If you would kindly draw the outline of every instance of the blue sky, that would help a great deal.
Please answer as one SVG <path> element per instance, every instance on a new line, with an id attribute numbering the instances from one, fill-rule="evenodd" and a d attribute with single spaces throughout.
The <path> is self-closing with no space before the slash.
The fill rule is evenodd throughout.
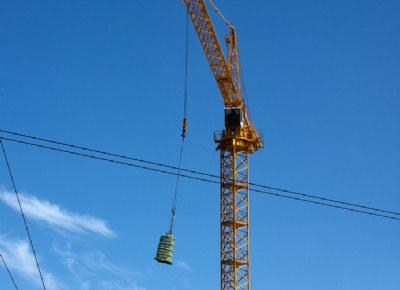
<path id="1" fill-rule="evenodd" d="M 265 148 L 251 156 L 250 178 L 254 182 L 400 212 L 400 1 L 238 1 L 219 1 L 215 3 L 236 28 L 252 118 L 265 137 Z M 176 166 L 179 152 L 183 97 L 185 9 L 178 1 L 123 0 L 119 1 L 25 1 L 0 0 L 0 128 L 124 154 Z M 170 176 L 5 142 L 48 289 L 198 290 L 219 289 L 219 189 L 217 185 L 182 179 L 175 226 L 176 250 L 172 268 L 153 261 L 160 234 L 167 231 L 175 179 Z M 306 290 L 398 290 L 400 283 L 399 222 L 253 193 L 251 197 L 251 277 L 253 289 Z M 219 174 L 219 156 L 213 141 L 213 132 L 223 128 L 223 102 L 192 26 L 190 31 L 188 133 L 182 167 Z M 20 289 L 41 289 L 21 218 L 18 212 L 4 161 L 0 162 L 0 252 L 6 259 Z M 4 268 L 0 267 L 0 289 L 14 289 Z M 224 24 L 211 12 L 221 40 L 225 31 Z"/>

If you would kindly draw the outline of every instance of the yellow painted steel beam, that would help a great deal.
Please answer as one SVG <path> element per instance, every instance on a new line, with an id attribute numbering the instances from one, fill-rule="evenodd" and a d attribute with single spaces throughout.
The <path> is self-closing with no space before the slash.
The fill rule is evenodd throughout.
<path id="1" fill-rule="evenodd" d="M 224 99 L 225 106 L 242 106 L 242 100 L 240 96 L 240 91 L 237 91 L 224 55 L 220 44 L 205 3 L 203 0 L 184 0 L 186 6 L 195 28 L 197 34 L 204 51 L 205 51 L 208 62 Z"/>
<path id="2" fill-rule="evenodd" d="M 214 140 L 217 144 L 217 150 L 220 150 L 220 230 L 221 234 L 220 247 L 221 290 L 250 290 L 250 249 L 249 216 L 249 155 L 263 147 L 263 139 L 252 123 L 249 116 L 241 94 L 239 54 L 235 29 L 220 12 L 211 0 L 212 5 L 230 28 L 230 32 L 225 39 L 227 47 L 227 59 L 225 57 L 214 28 L 204 0 L 183 0 L 185 4 L 211 69 L 224 101 L 225 108 L 241 109 L 243 120 L 238 124 L 226 124 L 225 130 L 214 134 Z"/>
<path id="3" fill-rule="evenodd" d="M 248 161 L 249 152 L 234 147 L 228 146 L 229 150 L 220 149 L 221 171 L 220 206 L 220 227 L 221 237 L 220 244 L 221 250 L 220 254 L 221 266 L 221 290 L 250 290 L 250 253 L 249 214 Z"/>

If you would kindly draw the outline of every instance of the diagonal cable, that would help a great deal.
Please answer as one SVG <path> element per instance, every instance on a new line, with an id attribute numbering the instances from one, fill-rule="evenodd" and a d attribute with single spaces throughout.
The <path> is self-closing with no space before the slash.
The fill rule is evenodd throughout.
<path id="1" fill-rule="evenodd" d="M 14 285 L 16 290 L 18 290 L 18 288 L 12 275 L 2 255 L 3 254 L 0 254 L 0 258 L 1 258 L 6 269 L 9 275 L 9 276 L 12 281 Z"/>
<path id="2" fill-rule="evenodd" d="M 35 249 L 32 240 L 28 226 L 22 207 L 17 189 L 15 183 L 11 169 L 6 153 L 4 145 L 2 140 L 0 137 L 0 144 L 1 142 L 2 149 L 6 163 L 8 170 L 13 186 L 16 197 L 18 202 L 21 215 L 23 219 L 26 231 L 28 236 L 32 251 L 33 252 L 36 263 L 36 264 L 44 290 L 46 290 L 45 284 L 39 264 Z"/>

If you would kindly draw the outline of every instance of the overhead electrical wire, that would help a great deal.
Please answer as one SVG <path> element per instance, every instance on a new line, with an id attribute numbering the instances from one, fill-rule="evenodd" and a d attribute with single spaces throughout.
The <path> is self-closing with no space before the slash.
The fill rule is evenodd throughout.
<path id="1" fill-rule="evenodd" d="M 250 182 L 249 185 L 257 186 L 257 187 L 274 190 L 282 192 L 296 195 L 306 197 L 312 198 L 320 200 L 327 202 L 331 202 L 340 204 L 359 208 L 367 210 L 371 210 L 379 212 L 391 214 L 395 215 L 400 216 L 400 213 L 376 208 L 363 205 L 336 200 L 308 194 L 289 190 L 282 189 L 264 185 L 256 184 Z"/>
<path id="2" fill-rule="evenodd" d="M 23 134 L 15 132 L 3 130 L 0 129 L 0 132 L 34 140 L 63 146 L 81 150 L 104 155 L 109 156 L 116 157 L 124 159 L 157 166 L 177 170 L 179 167 L 164 164 L 156 162 L 149 161 L 142 159 L 131 157 L 125 155 L 112 153 L 100 150 L 75 145 L 67 143 L 51 140 L 34 136 L 28 135 Z M 181 171 L 212 177 L 220 178 L 215 175 L 197 172 L 193 170 L 190 170 L 181 168 Z M 8 139 L 10 141 L 18 142 L 20 140 Z M 6 137 L 0 137 L 0 138 L 7 139 Z M 36 145 L 34 144 L 25 144 L 28 145 Z"/>
<path id="3" fill-rule="evenodd" d="M 36 264 L 42 284 L 44 290 L 46 290 L 46 288 L 42 273 L 40 267 L 36 253 L 32 240 L 29 229 L 23 209 L 21 203 L 17 189 L 15 183 L 10 164 L 8 160 L 4 145 L 2 140 L 0 137 L 0 142 L 8 170 L 10 178 L 11 179 L 14 190 L 18 203 L 20 211 L 25 227 L 25 228 L 29 241 L 35 260 Z"/>
<path id="4" fill-rule="evenodd" d="M 142 163 L 175 170 L 179 169 L 178 167 L 150 161 L 119 154 L 112 153 L 95 149 L 75 145 L 43 138 L 0 129 L 0 132 L 34 140 L 63 146 L 108 156 L 116 157 L 127 160 L 135 161 Z M 362 209 L 375 211 L 400 216 L 399 212 L 390 211 L 368 206 L 357 204 L 309 194 L 299 192 L 265 185 L 257 183 L 249 182 L 250 186 L 258 187 L 295 195 L 311 198 L 327 202 L 332 202 L 348 206 L 356 207 Z M 215 178 L 219 181 L 220 177 L 217 175 L 184 168 L 180 168 L 180 171 L 207 177 Z M 42 147 L 44 145 L 35 144 L 23 141 L 13 139 L 9 139 L 0 136 L 2 138 L 10 141 L 38 147 Z M 138 165 L 133 166 L 145 169 L 152 169 L 144 166 L 143 168 Z M 55 150 L 50 147 L 48 148 L 44 147 L 46 149 Z M 162 170 L 153 170 L 164 173 Z M 63 149 L 59 149 L 55 151 L 63 151 Z M 81 155 L 75 152 L 71 154 Z M 197 180 L 202 178 L 193 178 Z M 70 153 L 69 151 L 64 153 Z"/>
<path id="5" fill-rule="evenodd" d="M 31 146 L 69 154 L 108 162 L 137 168 L 176 176 L 178 173 L 169 171 L 131 163 L 103 157 L 82 153 L 72 151 L 30 142 L 0 136 L 0 139 Z M 349 204 L 342 201 L 343 205 L 337 205 L 329 203 L 329 199 L 326 199 L 320 196 L 320 201 L 311 200 L 303 198 L 291 196 L 273 192 L 253 188 L 249 188 L 250 191 L 261 193 L 272 196 L 300 201 L 328 207 L 340 209 L 349 211 L 359 213 L 400 221 L 400 218 L 393 216 L 371 212 L 365 210 L 355 209 L 344 205 Z M 214 184 L 219 184 L 219 181 L 191 175 L 179 173 L 179 176 L 186 178 Z M 382 210 L 376 208 L 372 208 L 383 213 L 390 213 L 394 215 L 400 215 L 400 213 Z M 272 187 L 257 185 L 257 186 L 271 189 L 275 189 Z M 355 204 L 354 207 L 365 208 L 370 208 Z M 168 167 L 171 169 L 176 169 L 176 167 L 166 165 L 163 167 Z M 306 197 L 309 195 L 297 193 Z M 336 203 L 340 203 L 340 201 L 335 201 Z M 287 193 L 291 193 L 291 191 L 287 191 Z"/>
<path id="6" fill-rule="evenodd" d="M 3 254 L 0 254 L 0 258 L 1 258 L 6 270 L 7 271 L 12 282 L 15 288 L 16 289 L 18 290 L 18 288 L 12 275 L 2 255 Z"/>
<path id="7" fill-rule="evenodd" d="M 135 164 L 108 158 L 101 157 L 93 155 L 82 153 L 72 151 L 58 148 L 24 141 L 0 136 L 0 139 L 9 141 L 22 144 L 40 148 L 69 154 L 98 160 L 127 166 L 152 171 L 176 176 L 179 173 L 164 170 Z M 198 177 L 182 174 L 179 175 L 186 178 L 207 182 L 220 183 L 217 181 L 213 181 Z M 170 166 L 174 169 L 178 168 Z"/>
<path id="8" fill-rule="evenodd" d="M 359 210 L 342 206 L 315 201 L 301 198 L 274 193 L 256 189 L 252 188 L 248 190 L 255 192 L 262 193 L 275 196 L 277 197 L 290 199 L 314 204 L 324 206 L 326 206 L 338 209 L 345 210 L 353 212 L 365 214 L 369 215 L 374 216 L 396 220 L 400 221 L 400 218 L 390 216 L 366 211 L 362 210 Z"/>

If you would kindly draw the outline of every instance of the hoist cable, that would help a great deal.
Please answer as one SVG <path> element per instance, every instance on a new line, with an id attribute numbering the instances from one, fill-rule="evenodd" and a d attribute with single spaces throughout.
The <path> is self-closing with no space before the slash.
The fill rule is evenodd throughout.
<path id="1" fill-rule="evenodd" d="M 18 288 L 12 275 L 2 255 L 3 254 L 0 254 L 0 258 L 1 258 L 3 263 L 5 267 L 7 272 L 8 272 L 9 276 L 13 283 L 15 287 L 15 289 L 19 290 L 18 289 Z"/>
<path id="2" fill-rule="evenodd" d="M 189 12 L 186 12 L 186 17 L 185 46 L 185 68 L 184 87 L 184 118 L 188 117 L 187 116 L 187 109 L 188 89 L 188 73 L 189 53 Z"/>
<path id="3" fill-rule="evenodd" d="M 185 43 L 185 61 L 184 78 L 183 111 L 182 134 L 181 133 L 182 141 L 179 156 L 176 179 L 175 188 L 172 205 L 171 212 L 171 221 L 169 233 L 172 235 L 175 218 L 176 212 L 177 198 L 179 190 L 179 184 L 181 173 L 181 166 L 184 147 L 184 143 L 186 135 L 187 117 L 187 110 L 188 88 L 188 67 L 189 57 L 188 59 L 189 53 L 189 14 L 190 13 L 186 12 Z"/>
<path id="4" fill-rule="evenodd" d="M 18 202 L 21 215 L 22 216 L 25 227 L 29 241 L 32 250 L 36 263 L 37 268 L 39 273 L 42 284 L 44 290 L 46 290 L 46 288 L 42 274 L 39 264 L 35 249 L 32 240 L 28 226 L 22 207 L 18 192 L 15 183 L 11 169 L 11 167 L 8 160 L 4 145 L 2 140 L 0 137 L 0 141 L 3 153 L 6 163 L 8 169 L 9 175 L 11 179 L 15 194 Z"/>
<path id="5" fill-rule="evenodd" d="M 179 169 L 175 166 L 169 165 L 161 163 L 149 161 L 127 156 L 89 148 L 56 141 L 37 137 L 9 131 L 3 130 L 0 129 L 0 131 L 5 133 L 38 141 L 41 141 L 81 150 L 119 158 L 138 162 L 175 170 Z M 331 202 L 363 209 L 396 215 L 400 215 L 400 213 L 376 208 L 369 206 L 352 203 L 314 195 L 270 186 L 252 182 L 249 182 L 249 185 L 266 189 L 269 189 L 300 196 L 310 198 L 321 200 L 327 202 Z M 13 142 L 52 150 L 87 157 L 91 157 L 92 155 L 83 154 L 47 146 L 14 139 L 0 136 L 0 138 Z M 221 178 L 217 175 L 189 169 L 181 168 L 180 171 L 207 177 L 214 178 L 219 180 Z M 150 168 L 145 166 L 135 165 L 132 164 L 132 166 L 144 169 L 147 169 L 164 173 L 168 171 Z M 114 161 L 114 163 L 126 164 L 123 162 Z M 99 157 L 96 159 L 104 159 Z"/>
<path id="6" fill-rule="evenodd" d="M 179 184 L 181 173 L 181 165 L 183 153 L 184 145 L 184 138 L 182 138 L 182 142 L 181 146 L 180 151 L 178 166 L 178 170 L 176 176 L 176 180 L 175 189 L 174 193 L 172 206 L 171 213 L 171 222 L 170 227 L 169 234 L 172 234 L 173 230 L 174 223 L 176 211 L 177 201 L 177 197 L 179 189 Z"/>
<path id="7" fill-rule="evenodd" d="M 175 190 L 174 195 L 172 207 L 173 211 L 175 212 L 177 201 L 177 196 L 179 188 L 179 180 L 181 169 L 181 165 L 183 152 L 184 146 L 184 139 L 183 139 L 180 150 L 179 160 L 178 165 L 178 170 L 177 174 Z"/>
<path id="8" fill-rule="evenodd" d="M 77 156 L 84 157 L 97 160 L 109 162 L 110 163 L 123 165 L 160 173 L 176 176 L 178 173 L 159 169 L 143 166 L 127 162 L 119 161 L 118 160 L 91 155 L 53 147 L 39 144 L 32 143 L 24 141 L 13 139 L 0 136 L 0 140 L 1 139 L 22 144 L 50 150 L 69 154 Z M 400 221 L 400 218 L 394 217 L 388 215 L 380 214 L 375 213 L 364 210 L 359 210 L 351 208 L 344 206 L 336 205 L 327 203 L 328 199 L 320 198 L 326 200 L 325 202 L 321 201 L 322 202 L 307 199 L 303 198 L 295 197 L 263 190 L 249 188 L 249 190 L 254 192 L 263 193 L 267 195 L 299 201 L 340 209 L 358 213 L 368 214 L 368 215 L 386 218 Z M 220 181 L 184 174 L 180 174 L 180 177 L 182 177 L 203 182 L 215 184 L 220 184 Z M 377 209 L 374 209 L 382 212 L 393 213 L 391 212 Z M 274 189 L 273 187 L 261 186 L 267 188 Z M 399 215 L 399 213 L 394 212 L 393 214 Z M 356 205 L 352 205 L 355 206 L 360 206 Z M 291 192 L 287 191 L 289 193 Z"/>

